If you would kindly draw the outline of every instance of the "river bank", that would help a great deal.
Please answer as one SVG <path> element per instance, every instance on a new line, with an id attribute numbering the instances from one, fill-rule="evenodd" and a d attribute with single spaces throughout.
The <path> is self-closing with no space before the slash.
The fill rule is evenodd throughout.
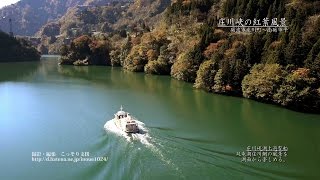
<path id="1" fill-rule="evenodd" d="M 143 72 L 147 74 L 171 76 L 173 78 L 194 84 L 194 87 L 208 92 L 230 96 L 242 97 L 269 104 L 277 105 L 292 110 L 307 113 L 311 113 L 320 114 L 320 88 L 317 89 L 317 82 L 320 80 L 312 77 L 310 70 L 305 68 L 297 68 L 291 67 L 290 70 L 278 64 L 261 64 L 255 65 L 247 75 L 243 79 L 240 85 L 235 86 L 227 84 L 221 83 L 223 76 L 220 71 L 213 71 L 214 62 L 207 61 L 200 66 L 195 81 L 188 81 L 188 78 L 180 79 L 169 73 L 150 73 L 144 70 L 148 66 L 142 65 L 141 70 L 128 68 L 120 59 L 114 59 L 108 55 L 102 55 L 110 53 L 106 46 L 107 42 L 100 42 L 101 45 L 98 50 L 92 49 L 90 43 L 94 43 L 94 40 L 88 37 L 84 37 L 77 39 L 76 43 L 81 44 L 85 42 L 85 46 L 79 46 L 83 49 L 69 49 L 66 47 L 65 51 L 60 58 L 59 64 L 62 65 L 87 66 L 97 65 L 108 66 L 119 66 L 128 71 L 139 72 Z M 96 51 L 100 52 L 98 56 L 94 55 Z M 165 72 L 170 72 L 170 70 L 166 70 Z"/>

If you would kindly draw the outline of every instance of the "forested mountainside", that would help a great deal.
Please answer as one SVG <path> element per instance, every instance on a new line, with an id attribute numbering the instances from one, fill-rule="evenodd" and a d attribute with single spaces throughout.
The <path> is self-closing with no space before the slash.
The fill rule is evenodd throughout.
<path id="1" fill-rule="evenodd" d="M 14 30 L 14 34 L 21 35 L 28 35 L 30 36 L 35 34 L 43 25 L 52 20 L 54 20 L 64 15 L 67 9 L 76 5 L 83 4 L 86 0 L 22 0 L 17 3 L 0 9 L 0 13 L 1 17 L 7 17 L 12 19 L 13 23 Z M 0 19 L 0 28 L 5 31 L 9 31 L 9 26 L 6 19 Z"/>
<path id="2" fill-rule="evenodd" d="M 169 75 L 176 79 L 194 83 L 195 87 L 211 92 L 245 97 L 265 102 L 277 104 L 301 111 L 320 113 L 320 2 L 307 0 L 261 0 L 257 1 L 251 0 L 177 0 L 169 5 L 153 27 L 143 24 L 132 29 L 128 29 L 124 32 L 112 33 L 100 39 L 87 37 L 81 37 L 77 39 L 69 46 L 63 46 L 63 59 L 62 63 L 71 64 L 76 61 L 86 59 L 92 62 L 95 54 L 92 43 L 105 44 L 100 41 L 109 41 L 108 53 L 105 57 L 104 64 L 121 65 L 125 69 L 131 71 L 138 71 L 152 74 Z M 288 28 L 284 31 L 241 33 L 234 32 L 229 28 L 218 28 L 219 17 L 251 19 L 276 18 L 281 19 L 285 18 Z M 88 51 L 79 51 L 84 47 Z"/>
<path id="3" fill-rule="evenodd" d="M 93 33 L 111 33 L 126 30 L 134 31 L 136 29 L 148 27 L 153 27 L 156 22 L 160 19 L 160 14 L 170 5 L 171 1 L 169 0 L 153 0 L 155 1 L 146 0 L 124 1 L 114 1 L 106 5 L 98 6 L 94 5 L 84 6 L 78 6 L 71 8 L 69 8 L 65 15 L 58 20 L 54 22 L 49 23 L 42 27 L 36 35 L 37 37 L 41 37 L 41 44 L 38 49 L 44 53 L 54 54 L 57 53 L 60 46 L 68 39 L 73 39 L 81 35 L 89 35 Z"/>
<path id="4" fill-rule="evenodd" d="M 105 5 L 114 1 L 115 0 L 22 0 L 17 3 L 0 9 L 0 13 L 1 17 L 7 17 L 0 19 L 0 29 L 7 32 L 9 31 L 8 19 L 11 18 L 13 23 L 14 34 L 21 35 L 26 35 L 31 36 L 35 34 L 42 26 L 51 21 L 55 21 L 65 15 L 66 11 L 70 8 L 78 6 L 100 6 Z M 125 0 L 124 1 L 129 1 Z"/>
<path id="5" fill-rule="evenodd" d="M 7 62 L 28 61 L 33 61 L 40 60 L 40 56 L 39 52 L 26 41 L 22 39 L 17 39 L 13 37 L 11 37 L 7 34 L 1 31 L 0 32 L 0 63 L 3 62 Z"/>

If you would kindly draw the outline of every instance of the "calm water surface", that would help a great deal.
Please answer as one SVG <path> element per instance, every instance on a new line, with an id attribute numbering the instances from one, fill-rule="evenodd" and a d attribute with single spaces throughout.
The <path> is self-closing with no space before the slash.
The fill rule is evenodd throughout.
<path id="1" fill-rule="evenodd" d="M 25 180 L 44 179 L 138 179 L 284 179 L 320 179 L 320 116 L 295 112 L 275 106 L 260 103 L 245 99 L 209 94 L 192 88 L 192 84 L 177 81 L 166 76 L 154 76 L 137 73 L 124 72 L 119 68 L 57 66 L 57 57 L 45 57 L 39 62 L 17 63 L 0 63 L 0 179 L 21 179 Z M 104 124 L 113 117 L 121 105 L 146 125 L 149 138 L 144 139 L 147 143 L 140 140 L 128 140 L 103 128 Z M 288 146 L 288 155 L 283 162 L 241 162 L 241 157 L 237 157 L 237 152 L 245 151 L 248 146 L 260 146 Z M 32 162 L 32 152 L 55 152 L 57 156 L 73 152 L 89 152 L 91 157 L 107 157 L 107 162 Z"/>

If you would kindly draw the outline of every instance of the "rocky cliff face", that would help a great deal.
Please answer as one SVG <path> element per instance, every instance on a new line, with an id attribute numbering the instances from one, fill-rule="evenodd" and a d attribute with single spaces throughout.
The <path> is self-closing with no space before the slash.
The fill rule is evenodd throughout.
<path id="1" fill-rule="evenodd" d="M 58 53 L 59 47 L 65 42 L 83 35 L 89 35 L 93 33 L 105 33 L 110 34 L 130 29 L 130 31 L 135 31 L 147 26 L 152 27 L 157 23 L 160 18 L 162 12 L 170 5 L 171 1 L 169 0 L 138 0 L 132 1 L 128 0 L 118 1 L 113 1 L 110 3 L 105 3 L 108 1 L 92 0 L 88 0 L 82 5 L 69 8 L 63 16 L 54 22 L 50 22 L 41 27 L 36 36 L 41 38 L 41 43 L 37 48 L 43 53 L 47 53 L 54 54 Z"/>
<path id="2" fill-rule="evenodd" d="M 102 5 L 108 3 L 112 1 L 107 0 L 101 1 L 103 0 L 22 0 L 17 3 L 13 5 L 5 7 L 0 10 L 0 16 L 2 17 L 0 20 L 0 29 L 6 32 L 10 31 L 9 30 L 9 25 L 8 21 L 10 17 L 12 19 L 13 29 L 14 34 L 19 35 L 26 35 L 30 36 L 35 34 L 41 27 L 51 21 L 54 21 L 60 18 L 66 13 L 69 8 L 74 7 L 78 5 Z"/>

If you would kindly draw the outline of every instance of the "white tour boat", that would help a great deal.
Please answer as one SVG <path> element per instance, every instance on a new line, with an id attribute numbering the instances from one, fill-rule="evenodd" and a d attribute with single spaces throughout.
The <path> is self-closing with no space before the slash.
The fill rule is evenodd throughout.
<path id="1" fill-rule="evenodd" d="M 113 121 L 117 127 L 118 128 L 123 131 L 127 133 L 138 133 L 139 131 L 138 124 L 132 116 L 127 112 L 123 111 L 123 107 L 121 105 L 120 111 L 119 111 L 115 114 L 114 114 L 115 116 L 113 120 Z"/>

